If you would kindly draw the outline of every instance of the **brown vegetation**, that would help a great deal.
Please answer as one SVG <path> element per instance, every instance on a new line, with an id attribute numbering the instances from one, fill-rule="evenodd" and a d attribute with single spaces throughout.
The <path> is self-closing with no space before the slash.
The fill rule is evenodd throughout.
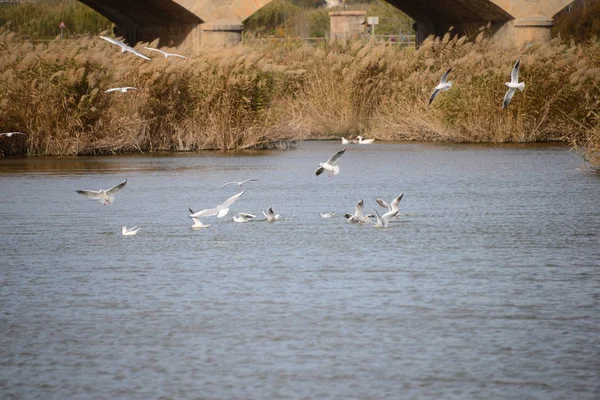
<path id="1" fill-rule="evenodd" d="M 579 45 L 562 43 L 559 39 L 518 52 L 494 48 L 482 33 L 474 43 L 448 35 L 442 39 L 429 39 L 417 50 L 375 44 L 367 42 L 331 43 L 313 47 L 290 41 L 277 44 L 246 43 L 245 47 L 206 53 L 192 60 L 155 58 L 150 62 L 122 53 L 109 44 L 95 38 L 36 45 L 16 41 L 12 35 L 0 35 L 0 131 L 21 130 L 29 134 L 20 146 L 5 150 L 13 153 L 69 155 L 135 151 L 250 148 L 280 140 L 314 138 L 332 138 L 363 133 L 382 140 L 417 140 L 463 142 L 529 142 L 559 139 L 573 142 L 588 149 L 598 150 L 598 126 L 597 111 L 600 107 L 600 43 L 595 41 Z M 521 78 L 526 84 L 526 90 L 516 93 L 508 109 L 500 110 L 512 66 L 517 56 L 522 56 Z M 451 65 L 455 66 L 450 76 L 455 86 L 438 96 L 430 108 L 426 103 L 441 74 Z M 140 92 L 104 93 L 106 88 L 125 85 L 140 87 Z"/>

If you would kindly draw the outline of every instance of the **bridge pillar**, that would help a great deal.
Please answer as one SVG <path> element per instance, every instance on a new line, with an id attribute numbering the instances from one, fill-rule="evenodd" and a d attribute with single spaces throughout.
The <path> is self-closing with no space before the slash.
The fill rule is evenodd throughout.
<path id="1" fill-rule="evenodd" d="M 185 51 L 191 54 L 198 54 L 201 43 L 201 32 L 199 24 L 187 24 L 189 25 L 165 26 L 160 26 L 154 27 L 150 26 L 142 27 L 135 27 L 135 32 L 136 38 L 132 43 L 139 41 L 146 42 L 151 42 L 159 37 L 158 47 L 168 47 L 172 48 L 176 47 L 181 51 Z"/>
<path id="2" fill-rule="evenodd" d="M 514 41 L 516 45 L 520 47 L 526 45 L 536 42 L 548 42 L 551 38 L 551 29 L 553 25 L 553 19 L 542 16 L 532 16 L 530 17 L 520 18 L 513 21 L 514 27 Z"/>
<path id="3" fill-rule="evenodd" d="M 244 28 L 242 23 L 232 20 L 218 20 L 210 23 L 202 24 L 202 47 L 207 48 L 230 47 L 238 45 L 242 40 L 242 33 Z"/>
<path id="4" fill-rule="evenodd" d="M 357 38 L 365 32 L 365 23 L 366 11 L 335 11 L 329 12 L 330 20 L 330 36 L 332 39 L 345 40 Z"/>

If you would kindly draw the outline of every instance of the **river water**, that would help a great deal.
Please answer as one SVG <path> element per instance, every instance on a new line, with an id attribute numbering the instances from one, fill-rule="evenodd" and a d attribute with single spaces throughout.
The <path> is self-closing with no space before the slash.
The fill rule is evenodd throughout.
<path id="1" fill-rule="evenodd" d="M 599 399 L 600 395 L 600 177 L 579 171 L 580 158 L 561 145 L 492 146 L 377 143 L 367 146 L 350 145 L 339 163 L 341 171 L 337 177 L 314 176 L 317 165 L 342 147 L 336 142 L 306 142 L 294 150 L 226 154 L 217 152 L 119 157 L 0 159 L 0 398 L 81 399 L 416 399 Z M 403 192 L 400 221 L 385 229 L 347 224 L 341 215 L 353 211 L 358 200 L 364 199 L 366 212 L 375 212 L 377 196 L 389 201 Z M 209 229 L 192 230 L 188 209 L 211 208 L 242 189 L 246 191 L 225 219 L 203 218 Z M 129 183 L 108 207 L 77 194 L 73 189 L 103 189 L 126 179 Z M 262 219 L 262 210 L 272 206 L 283 221 L 236 223 L 230 219 L 235 212 L 252 212 Z M 138 236 L 122 237 L 121 225 L 143 227 Z M 218 189 L 222 183 L 250 178 L 260 181 Z M 320 219 L 318 212 L 337 211 L 335 218 Z"/>

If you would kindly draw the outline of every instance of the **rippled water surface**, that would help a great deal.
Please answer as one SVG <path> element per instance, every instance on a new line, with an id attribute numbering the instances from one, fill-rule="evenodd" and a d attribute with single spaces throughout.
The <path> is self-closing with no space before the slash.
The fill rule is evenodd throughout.
<path id="1" fill-rule="evenodd" d="M 0 398 L 152 399 L 376 399 L 423 398 L 598 399 L 600 395 L 600 178 L 578 171 L 579 158 L 563 146 L 459 146 L 392 143 L 350 147 L 340 161 L 340 176 L 314 176 L 316 166 L 342 147 L 336 142 L 308 142 L 291 151 L 58 159 L 0 159 Z M 342 216 L 364 198 L 366 211 L 376 210 L 375 196 L 389 200 L 403 192 L 401 221 L 386 229 L 346 224 Z M 225 219 L 204 218 L 210 229 L 192 231 L 187 209 L 211 208 L 242 189 L 234 186 L 218 189 L 225 181 L 259 178 L 243 187 L 246 191 Z M 83 197 L 72 189 L 105 189 L 125 179 L 129 182 L 109 207 Z M 231 221 L 231 212 L 253 212 L 260 216 L 271 205 L 283 221 L 240 224 Z M 137 237 L 120 236 L 121 225 L 143 227 Z M 322 220 L 317 213 L 336 210 L 336 217 Z"/>

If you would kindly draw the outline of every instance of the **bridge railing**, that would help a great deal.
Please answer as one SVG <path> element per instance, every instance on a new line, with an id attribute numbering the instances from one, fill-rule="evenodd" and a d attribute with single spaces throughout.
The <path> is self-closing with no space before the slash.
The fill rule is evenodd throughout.
<path id="1" fill-rule="evenodd" d="M 290 42 L 303 42 L 310 45 L 326 44 L 330 41 L 330 37 L 296 37 L 292 36 L 288 37 L 280 37 L 266 36 L 260 37 L 249 35 L 244 40 L 248 42 L 269 42 L 273 43 Z M 415 46 L 415 35 L 372 35 L 366 34 L 361 36 L 361 40 L 369 41 L 371 40 L 381 44 L 403 46 L 409 47 L 410 46 Z"/>

